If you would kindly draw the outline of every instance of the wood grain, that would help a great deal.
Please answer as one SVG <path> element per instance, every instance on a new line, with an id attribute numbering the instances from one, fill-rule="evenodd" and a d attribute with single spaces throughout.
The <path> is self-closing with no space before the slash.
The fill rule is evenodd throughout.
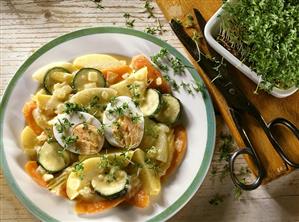
<path id="1" fill-rule="evenodd" d="M 299 92 L 298 92 L 291 96 L 283 99 L 278 99 L 264 92 L 254 93 L 256 86 L 248 78 L 233 67 L 229 66 L 229 71 L 245 94 L 261 113 L 267 122 L 269 122 L 273 119 L 279 117 L 283 117 L 289 120 L 299 127 Z M 266 171 L 266 177 L 263 182 L 266 183 L 275 179 L 292 171 L 293 169 L 285 165 L 283 161 L 275 150 L 264 132 L 259 126 L 255 120 L 244 115 L 243 120 L 248 132 L 249 137 Z M 193 8 L 196 8 L 200 10 L 206 20 L 208 20 L 217 10 L 223 2 L 219 0 L 202 1 L 176 0 L 156 0 L 159 6 L 169 21 L 173 18 L 178 18 L 184 22 L 187 15 L 193 14 Z M 221 113 L 232 134 L 240 148 L 244 147 L 244 143 L 231 116 L 229 108 L 225 100 L 204 72 L 198 66 L 189 54 L 189 57 L 197 68 L 201 76 L 205 82 L 213 97 L 214 101 Z M 289 134 L 285 135 L 280 135 L 280 141 L 283 147 L 287 147 L 287 151 L 289 155 L 299 162 L 298 138 Z M 251 160 L 248 156 L 245 156 L 249 166 L 252 171 L 257 174 L 256 168 Z M 283 130 L 279 130 L 281 134 L 285 134 Z"/>
<path id="2" fill-rule="evenodd" d="M 156 24 L 156 19 L 147 19 L 147 15 L 144 11 L 144 1 L 136 0 L 103 0 L 104 11 L 99 10 L 92 1 L 81 0 L 0 0 L 0 95 L 3 95 L 4 89 L 13 75 L 21 64 L 37 49 L 49 41 L 63 34 L 86 27 L 105 26 L 124 26 L 123 12 L 130 12 L 136 19 L 135 28 L 142 31 L 147 26 Z M 234 198 L 232 182 L 227 175 L 221 183 L 219 178 L 224 171 L 225 162 L 219 162 L 219 139 L 217 139 L 217 145 L 212 162 L 212 166 L 204 182 L 199 190 L 186 206 L 169 221 L 191 221 L 214 221 L 240 221 L 244 222 L 249 221 L 290 222 L 299 221 L 298 203 L 299 199 L 299 172 L 297 171 L 273 182 L 254 191 L 244 193 L 239 201 Z M 0 173 L 0 222 L 21 222 L 38 221 L 22 206 L 8 186 L 2 173 Z M 160 37 L 182 52 L 182 46 L 166 24 L 165 26 L 166 32 Z M 223 203 L 215 207 L 208 202 L 217 193 L 224 197 Z M 223 132 L 227 133 L 228 129 L 224 125 L 222 119 L 218 117 L 217 127 L 218 133 Z M 153 3 L 155 7 L 154 13 L 163 23 L 167 23 L 157 5 Z M 211 172 L 216 168 L 218 169 L 216 174 Z M 197 0 L 203 2 L 210 2 L 210 0 Z M 245 163 L 241 160 L 237 163 L 241 165 Z"/>

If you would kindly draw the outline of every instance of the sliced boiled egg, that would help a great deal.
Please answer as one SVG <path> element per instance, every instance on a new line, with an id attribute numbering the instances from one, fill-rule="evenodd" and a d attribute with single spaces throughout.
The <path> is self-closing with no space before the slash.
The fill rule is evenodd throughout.
<path id="1" fill-rule="evenodd" d="M 100 121 L 90 114 L 85 112 L 75 112 L 71 114 L 64 113 L 58 115 L 54 121 L 53 130 L 54 137 L 61 146 L 72 152 L 85 155 L 98 153 L 102 148 L 104 143 L 103 126 Z"/>
<path id="2" fill-rule="evenodd" d="M 144 119 L 143 114 L 139 108 L 135 104 L 130 97 L 124 96 L 117 97 L 107 105 L 105 112 L 104 110 L 103 120 L 105 135 L 105 137 L 110 144 L 114 146 L 123 148 L 132 149 L 137 147 L 140 143 L 142 139 L 144 131 Z"/>

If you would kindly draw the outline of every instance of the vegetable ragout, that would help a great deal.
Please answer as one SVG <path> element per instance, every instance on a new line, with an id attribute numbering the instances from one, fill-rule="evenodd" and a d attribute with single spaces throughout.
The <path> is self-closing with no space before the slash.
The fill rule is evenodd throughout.
<path id="1" fill-rule="evenodd" d="M 64 62 L 50 64 L 36 71 L 33 75 L 33 79 L 39 82 L 40 88 L 24 106 L 23 111 L 26 125 L 21 134 L 21 143 L 30 160 L 25 164 L 25 170 L 36 183 L 54 193 L 74 201 L 76 213 L 83 214 L 100 212 L 125 202 L 141 208 L 148 207 L 151 195 L 158 195 L 161 191 L 161 182 L 178 167 L 186 151 L 187 137 L 185 128 L 178 123 L 182 109 L 180 101 L 172 95 L 170 83 L 162 75 L 158 68 L 154 65 L 143 55 L 138 55 L 132 58 L 130 64 L 113 56 L 102 54 L 88 54 L 76 58 L 72 63 Z"/>

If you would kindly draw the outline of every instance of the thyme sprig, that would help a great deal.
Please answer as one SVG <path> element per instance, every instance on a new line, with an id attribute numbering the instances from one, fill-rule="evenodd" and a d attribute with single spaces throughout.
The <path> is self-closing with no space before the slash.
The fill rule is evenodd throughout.
<path id="1" fill-rule="evenodd" d="M 146 12 L 148 13 L 148 17 L 146 18 L 155 18 L 154 11 L 153 13 L 154 7 L 149 0 L 146 0 L 144 5 L 145 11 Z"/>
<path id="2" fill-rule="evenodd" d="M 217 193 L 217 194 L 214 195 L 209 201 L 210 204 L 216 206 L 223 202 L 224 198 L 224 196 Z"/>
<path id="3" fill-rule="evenodd" d="M 135 19 L 131 19 L 131 14 L 129 13 L 124 13 L 123 17 L 125 18 L 125 25 L 129 28 L 134 28 Z"/>
<path id="4" fill-rule="evenodd" d="M 165 31 L 166 33 L 166 29 L 164 29 L 164 25 L 162 25 L 162 24 L 158 18 L 157 17 L 157 21 L 156 26 L 149 26 L 145 28 L 144 32 L 145 32 L 149 34 L 155 35 L 157 34 L 162 35 Z"/>
<path id="5" fill-rule="evenodd" d="M 102 4 L 102 0 L 92 0 L 96 5 L 97 8 L 103 10 L 105 8 Z"/>

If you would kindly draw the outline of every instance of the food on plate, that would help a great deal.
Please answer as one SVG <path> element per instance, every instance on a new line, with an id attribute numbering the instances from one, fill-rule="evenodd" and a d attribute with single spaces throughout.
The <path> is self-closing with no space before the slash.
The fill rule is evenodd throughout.
<path id="1" fill-rule="evenodd" d="M 29 159 L 24 168 L 36 183 L 52 192 L 75 202 L 75 211 L 79 214 L 95 213 L 115 207 L 121 203 L 125 203 L 144 208 L 150 204 L 150 196 L 157 195 L 161 192 L 162 183 L 166 177 L 178 167 L 182 160 L 186 150 L 187 137 L 185 128 L 178 123 L 182 109 L 180 102 L 171 92 L 169 84 L 154 65 L 143 54 L 133 57 L 130 64 L 111 55 L 97 54 L 79 56 L 72 63 L 68 62 L 53 63 L 39 69 L 33 75 L 33 79 L 39 83 L 40 88 L 24 106 L 23 111 L 26 125 L 21 134 L 21 145 Z"/>

